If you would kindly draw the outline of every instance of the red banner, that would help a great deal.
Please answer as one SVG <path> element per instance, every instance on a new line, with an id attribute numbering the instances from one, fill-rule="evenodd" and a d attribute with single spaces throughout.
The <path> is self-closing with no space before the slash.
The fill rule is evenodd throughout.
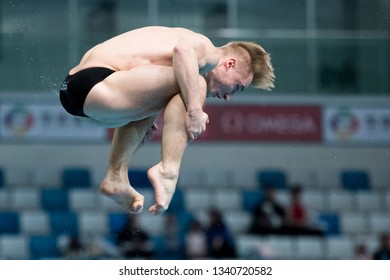
<path id="1" fill-rule="evenodd" d="M 205 132 L 199 137 L 198 141 L 253 141 L 276 142 L 320 142 L 322 139 L 322 129 L 321 110 L 320 106 L 310 105 L 306 106 L 302 105 L 208 105 L 203 109 L 209 116 L 210 121 Z M 159 127 L 153 140 L 160 140 L 163 126 L 162 115 L 156 122 Z"/>

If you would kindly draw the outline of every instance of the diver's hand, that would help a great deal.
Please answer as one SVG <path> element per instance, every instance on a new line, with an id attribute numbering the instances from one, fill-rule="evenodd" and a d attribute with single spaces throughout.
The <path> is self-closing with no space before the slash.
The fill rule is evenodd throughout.
<path id="1" fill-rule="evenodd" d="M 192 141 L 198 138 L 198 136 L 206 130 L 206 124 L 209 123 L 209 118 L 207 114 L 200 109 L 198 110 L 192 111 L 186 113 L 186 121 L 185 119 L 186 130 L 189 140 Z"/>

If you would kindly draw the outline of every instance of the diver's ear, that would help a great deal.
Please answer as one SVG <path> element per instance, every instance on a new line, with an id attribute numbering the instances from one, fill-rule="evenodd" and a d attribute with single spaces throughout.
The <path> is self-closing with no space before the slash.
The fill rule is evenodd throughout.
<path id="1" fill-rule="evenodd" d="M 229 59 L 228 59 L 226 63 L 228 69 L 229 68 L 234 68 L 236 65 L 236 59 L 232 58 L 231 58 Z"/>

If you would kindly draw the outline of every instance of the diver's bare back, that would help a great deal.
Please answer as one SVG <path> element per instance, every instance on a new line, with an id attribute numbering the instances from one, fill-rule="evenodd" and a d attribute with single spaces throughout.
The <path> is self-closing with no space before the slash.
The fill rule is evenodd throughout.
<path id="1" fill-rule="evenodd" d="M 202 36 L 187 29 L 179 28 L 157 27 L 146 27 L 127 32 L 112 38 L 96 46 L 88 51 L 77 66 L 70 71 L 71 75 L 83 69 L 91 67 L 106 67 L 116 71 L 133 69 L 131 68 L 142 65 L 155 65 L 172 66 L 172 52 L 174 47 L 179 40 L 184 37 Z"/>

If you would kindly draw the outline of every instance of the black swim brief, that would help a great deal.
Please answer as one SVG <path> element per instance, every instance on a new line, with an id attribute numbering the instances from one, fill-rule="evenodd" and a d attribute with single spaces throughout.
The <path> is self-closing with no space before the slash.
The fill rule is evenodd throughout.
<path id="1" fill-rule="evenodd" d="M 103 80 L 110 75 L 116 71 L 107 68 L 101 67 L 94 67 L 90 68 L 84 69 L 72 75 L 67 76 L 62 84 L 60 91 L 60 100 L 62 105 L 68 113 L 72 115 L 84 117 L 88 117 L 83 110 L 84 103 L 87 96 L 92 87 Z"/>

